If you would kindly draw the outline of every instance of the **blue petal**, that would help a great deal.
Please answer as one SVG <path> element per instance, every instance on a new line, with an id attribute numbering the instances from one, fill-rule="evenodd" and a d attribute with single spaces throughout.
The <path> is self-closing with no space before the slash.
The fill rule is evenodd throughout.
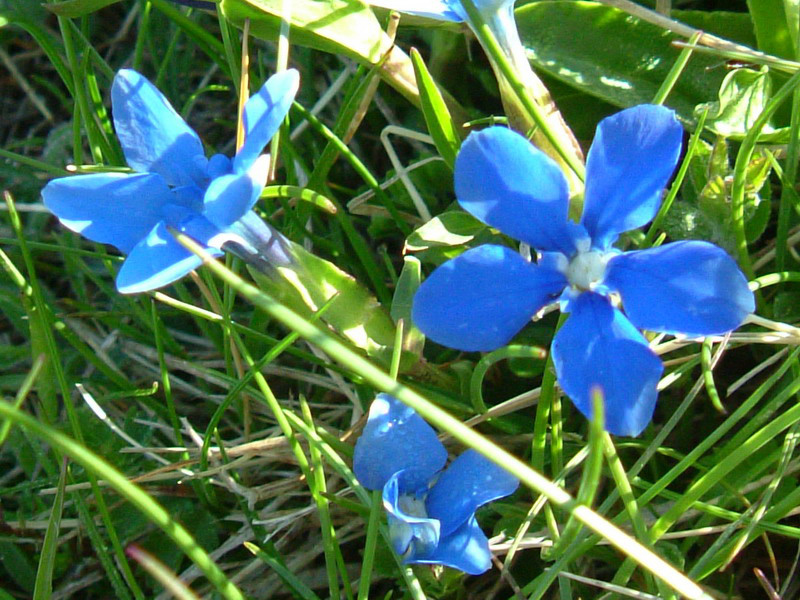
<path id="1" fill-rule="evenodd" d="M 491 566 L 491 553 L 488 544 L 488 540 L 473 515 L 461 527 L 451 534 L 440 538 L 438 546 L 428 553 L 416 557 L 406 562 L 429 564 L 441 564 L 464 572 L 471 575 L 478 575 L 488 570 Z"/>
<path id="2" fill-rule="evenodd" d="M 755 310 L 754 295 L 749 289 L 747 280 L 733 259 L 721 248 L 704 241 L 682 241 L 647 250 L 626 253 L 612 259 L 608 265 L 605 283 L 620 292 L 625 312 L 633 324 L 642 329 L 670 333 L 681 333 L 694 336 L 720 334 L 736 328 Z"/>
<path id="3" fill-rule="evenodd" d="M 457 0 L 447 1 L 449 0 L 369 0 L 368 4 L 397 11 L 402 13 L 434 19 L 455 22 L 459 22 L 465 20 L 466 15 Z"/>
<path id="4" fill-rule="evenodd" d="M 212 181 L 205 192 L 203 213 L 206 218 L 221 229 L 225 229 L 248 213 L 255 204 L 265 184 L 269 162 L 269 157 L 265 156 L 253 163 L 247 172 L 241 173 L 237 172 L 219 177 Z"/>
<path id="5" fill-rule="evenodd" d="M 233 164 L 230 158 L 222 154 L 214 154 L 208 159 L 208 163 L 206 169 L 206 176 L 209 181 L 219 177 L 233 173 Z"/>
<path id="6" fill-rule="evenodd" d="M 267 80 L 258 93 L 249 98 L 243 110 L 243 120 L 245 135 L 244 145 L 238 150 L 233 163 L 234 171 L 240 173 L 248 170 L 261 153 L 266 145 L 279 128 L 290 108 L 297 92 L 299 84 L 299 73 L 292 68 L 275 74 Z"/>
<path id="7" fill-rule="evenodd" d="M 417 327 L 433 340 L 446 346 L 469 351 L 489 351 L 506 344 L 530 319 L 538 310 L 555 298 L 567 284 L 563 273 L 531 264 L 509 248 L 495 245 L 484 245 L 467 251 L 437 268 L 422 284 L 415 296 L 413 306 L 413 318 Z"/>
<path id="8" fill-rule="evenodd" d="M 447 459 L 447 452 L 437 437 L 435 432 L 415 411 L 388 394 L 378 394 L 370 408 L 368 421 L 355 446 L 353 463 L 355 475 L 364 487 L 374 490 L 382 489 L 394 474 L 402 471 L 399 483 L 401 493 L 414 492 L 426 487 L 431 479 L 444 465 Z"/>
<path id="9" fill-rule="evenodd" d="M 192 182 L 204 188 L 206 160 L 200 138 L 185 122 L 156 87 L 140 74 L 130 69 L 121 69 L 114 79 L 111 93 L 115 128 L 129 166 L 137 171 L 158 173 L 171 185 L 186 185 Z"/>
<path id="10" fill-rule="evenodd" d="M 64 226 L 96 242 L 112 244 L 124 253 L 129 253 L 138 242 L 144 238 L 163 217 L 162 210 L 165 205 L 179 201 L 159 174 L 136 174 L 104 173 L 61 178 L 50 181 L 42 191 L 45 206 L 56 215 Z"/>
<path id="11" fill-rule="evenodd" d="M 518 488 L 519 480 L 505 470 L 495 464 L 473 449 L 469 449 L 458 457 L 439 478 L 430 491 L 426 500 L 427 513 L 430 517 L 438 519 L 441 525 L 440 532 L 443 537 L 451 534 L 473 516 L 477 508 L 496 499 L 510 495 Z"/>
<path id="12" fill-rule="evenodd" d="M 414 496 L 400 493 L 398 480 L 402 473 L 395 473 L 387 482 L 383 490 L 383 506 L 387 512 L 389 528 L 392 545 L 396 552 L 407 560 L 412 561 L 420 553 L 429 553 L 439 542 L 439 522 L 434 519 L 412 514 L 410 509 L 415 508 L 414 512 L 424 511 L 422 501 Z"/>
<path id="13" fill-rule="evenodd" d="M 138 244 L 132 250 L 119 271 L 116 282 L 118 291 L 125 294 L 144 292 L 165 286 L 181 278 L 202 264 L 202 260 L 181 246 L 169 232 L 165 224 L 162 222 L 157 224 L 147 236 Z M 208 249 L 213 255 L 221 255 L 220 250 Z"/>
<path id="14" fill-rule="evenodd" d="M 525 242 L 537 250 L 559 251 L 568 256 L 574 253 L 576 240 L 588 237 L 580 226 L 568 220 L 568 184 L 561 170 L 554 161 L 533 146 L 522 136 L 504 127 L 495 126 L 470 134 L 462 146 L 456 160 L 454 177 L 456 195 L 460 205 L 478 219 L 512 237 Z"/>
<path id="15" fill-rule="evenodd" d="M 560 387 L 587 418 L 592 416 L 592 389 L 598 387 L 605 396 L 605 428 L 612 434 L 634 436 L 639 435 L 651 420 L 657 396 L 656 388 L 663 369 L 661 361 L 649 348 L 645 339 L 631 323 L 602 296 L 586 291 L 571 303 L 572 313 L 556 335 L 552 347 L 552 355 Z"/>
<path id="16" fill-rule="evenodd" d="M 615 241 L 620 233 L 640 227 L 648 222 L 655 216 L 661 203 L 662 192 L 675 168 L 680 155 L 683 131 L 672 110 L 656 105 L 641 105 L 624 110 L 601 121 L 587 158 L 587 168 L 584 213 L 581 221 L 592 237 L 594 247 L 605 250 Z"/>

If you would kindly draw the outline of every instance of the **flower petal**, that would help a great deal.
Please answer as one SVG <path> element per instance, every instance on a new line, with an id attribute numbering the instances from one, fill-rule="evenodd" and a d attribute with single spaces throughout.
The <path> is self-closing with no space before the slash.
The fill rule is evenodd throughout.
<path id="1" fill-rule="evenodd" d="M 454 177 L 456 195 L 460 205 L 478 219 L 512 237 L 527 243 L 537 250 L 559 251 L 570 257 L 574 252 L 576 240 L 588 236 L 580 226 L 568 220 L 569 195 L 567 182 L 562 172 L 553 160 L 530 144 L 523 136 L 504 127 L 495 126 L 470 134 L 462 146 L 456 160 Z"/>
<path id="2" fill-rule="evenodd" d="M 447 459 L 447 453 L 433 429 L 412 409 L 388 394 L 378 394 L 370 408 L 368 421 L 355 446 L 353 463 L 355 475 L 364 487 L 374 490 L 383 489 L 391 477 L 402 470 L 399 483 L 401 493 L 414 492 L 427 486 L 430 480 L 444 465 Z"/>
<path id="3" fill-rule="evenodd" d="M 165 224 L 160 221 L 141 242 L 134 247 L 120 269 L 116 282 L 118 291 L 127 294 L 143 292 L 163 287 L 181 278 L 202 264 L 202 260 L 181 246 L 169 232 Z M 218 256 L 222 254 L 218 249 L 207 249 L 211 254 Z"/>
<path id="4" fill-rule="evenodd" d="M 552 355 L 560 387 L 587 418 L 592 416 L 592 388 L 600 388 L 605 398 L 605 427 L 611 434 L 638 436 L 651 420 L 657 396 L 656 386 L 663 370 L 662 362 L 650 349 L 641 333 L 617 310 L 613 308 L 607 298 L 591 292 L 584 292 L 571 303 L 572 313 L 556 335 L 552 347 Z"/>
<path id="5" fill-rule="evenodd" d="M 112 244 L 124 253 L 129 253 L 138 242 L 144 238 L 163 217 L 162 210 L 165 205 L 179 201 L 171 191 L 161 176 L 154 174 L 140 174 L 104 173 L 61 178 L 50 181 L 42 191 L 45 206 L 56 215 L 64 226 L 96 242 Z"/>
<path id="6" fill-rule="evenodd" d="M 458 22 L 465 20 L 465 14 L 459 3 L 456 1 L 451 2 L 447 0 L 369 0 L 368 4 L 388 9 L 407 14 L 429 18 L 431 19 Z"/>
<path id="7" fill-rule="evenodd" d="M 269 165 L 269 156 L 265 155 L 257 159 L 245 173 L 236 172 L 218 177 L 211 182 L 206 190 L 203 201 L 204 205 L 203 215 L 220 229 L 225 229 L 243 217 L 255 204 L 265 184 Z"/>
<path id="8" fill-rule="evenodd" d="M 243 110 L 243 121 L 245 133 L 245 140 L 243 145 L 238 151 L 233 161 L 234 171 L 240 173 L 249 169 L 279 128 L 290 108 L 297 92 L 299 84 L 299 73 L 294 69 L 290 69 L 275 74 L 267 80 L 258 93 L 249 98 Z"/>
<path id="9" fill-rule="evenodd" d="M 646 250 L 626 253 L 614 258 L 609 262 L 605 282 L 610 287 L 619 291 L 622 297 L 624 310 L 631 322 L 640 328 L 654 331 L 695 336 L 725 333 L 739 326 L 755 308 L 754 297 L 748 286 L 747 280 L 733 259 L 721 248 L 704 241 L 681 241 Z"/>
<path id="10" fill-rule="evenodd" d="M 437 520 L 411 514 L 410 508 L 420 509 L 422 502 L 414 496 L 401 493 L 399 479 L 403 472 L 399 472 L 390 477 L 383 489 L 383 505 L 388 514 L 389 531 L 393 548 L 401 556 L 411 561 L 420 553 L 429 553 L 439 542 L 439 524 Z"/>
<path id="11" fill-rule="evenodd" d="M 491 566 L 491 553 L 489 547 L 488 540 L 475 519 L 472 515 L 459 529 L 447 536 L 442 535 L 436 548 L 425 554 L 418 555 L 413 559 L 406 562 L 429 564 L 441 564 L 464 572 L 471 575 L 478 575 L 488 570 Z"/>
<path id="12" fill-rule="evenodd" d="M 430 491 L 426 500 L 426 507 L 428 516 L 439 520 L 441 524 L 440 532 L 443 537 L 451 534 L 473 516 L 477 508 L 496 499 L 512 494 L 518 488 L 519 480 L 473 449 L 469 449 L 456 458 L 442 474 Z"/>
<path id="13" fill-rule="evenodd" d="M 624 110 L 601 121 L 587 158 L 587 168 L 584 213 L 581 221 L 592 237 L 594 247 L 607 250 L 620 233 L 640 227 L 648 222 L 655 216 L 661 203 L 661 194 L 674 170 L 680 155 L 683 130 L 672 110 L 656 105 L 641 105 Z"/>
<path id="14" fill-rule="evenodd" d="M 469 351 L 489 351 L 506 344 L 528 321 L 538 310 L 553 299 L 567 285 L 563 273 L 530 263 L 509 248 L 496 245 L 484 245 L 467 251 L 437 268 L 422 284 L 414 297 L 413 318 L 416 326 L 433 340 L 446 346 Z"/>
<path id="15" fill-rule="evenodd" d="M 128 165 L 136 171 L 157 173 L 163 176 L 168 184 L 177 186 L 192 183 L 204 187 L 207 160 L 200 139 L 178 114 L 159 90 L 142 75 L 132 69 L 122 69 L 115 76 L 111 91 L 114 125 Z"/>

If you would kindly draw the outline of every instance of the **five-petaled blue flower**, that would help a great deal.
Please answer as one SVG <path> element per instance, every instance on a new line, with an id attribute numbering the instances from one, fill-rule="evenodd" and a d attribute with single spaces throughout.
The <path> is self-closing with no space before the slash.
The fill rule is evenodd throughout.
<path id="1" fill-rule="evenodd" d="M 245 141 L 232 160 L 221 154 L 206 158 L 201 141 L 154 85 L 136 71 L 125 69 L 115 75 L 111 93 L 114 123 L 127 163 L 136 173 L 100 173 L 56 179 L 48 183 L 42 192 L 45 204 L 65 226 L 96 242 L 112 244 L 128 256 L 117 275 L 117 289 L 123 293 L 136 293 L 164 286 L 182 277 L 201 264 L 201 260 L 178 243 L 168 231 L 168 226 L 185 233 L 204 245 L 209 252 L 218 256 L 224 243 L 232 242 L 246 253 L 267 252 L 275 260 L 288 261 L 276 232 L 267 227 L 252 210 L 266 182 L 269 156 L 260 154 L 286 116 L 298 88 L 299 76 L 294 69 L 273 75 L 245 105 L 243 117 Z"/>
<path id="2" fill-rule="evenodd" d="M 416 412 L 388 394 L 379 394 L 372 404 L 365 429 L 355 445 L 354 473 L 365 488 L 383 491 L 383 503 L 387 512 L 392 544 L 405 563 L 441 564 L 475 575 L 490 569 L 491 557 L 488 541 L 476 521 L 475 512 L 478 507 L 514 492 L 519 484 L 517 479 L 472 449 L 466 451 L 453 461 L 447 469 L 440 473 L 447 460 L 447 452 L 434 431 Z"/>
<path id="3" fill-rule="evenodd" d="M 498 126 L 471 134 L 462 146 L 455 165 L 455 190 L 460 205 L 475 217 L 540 251 L 535 264 L 505 246 L 485 245 L 467 251 L 439 267 L 420 287 L 413 305 L 413 321 L 427 336 L 444 345 L 467 351 L 490 351 L 507 343 L 542 307 L 560 298 L 563 311 L 571 314 L 552 342 L 552 356 L 560 386 L 584 415 L 591 417 L 592 389 L 599 386 L 605 398 L 606 429 L 617 435 L 639 435 L 652 418 L 663 365 L 638 329 L 692 336 L 722 334 L 739 326 L 755 306 L 747 281 L 735 262 L 720 248 L 704 241 L 681 241 L 646 250 L 623 252 L 611 246 L 621 233 L 648 223 L 659 210 L 662 192 L 679 159 L 683 131 L 670 109 L 646 104 L 621 111 L 601 122 L 588 156 L 583 216 L 578 224 L 568 219 L 568 185 L 556 164 L 519 134 Z"/>

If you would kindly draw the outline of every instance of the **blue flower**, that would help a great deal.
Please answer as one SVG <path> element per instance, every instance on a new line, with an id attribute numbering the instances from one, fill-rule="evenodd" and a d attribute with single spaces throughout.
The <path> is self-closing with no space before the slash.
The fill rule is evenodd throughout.
<path id="1" fill-rule="evenodd" d="M 56 179 L 48 183 L 42 193 L 45 204 L 65 226 L 96 242 L 111 244 L 128 255 L 117 276 L 117 289 L 123 293 L 136 293 L 164 286 L 182 277 L 201 264 L 201 260 L 178 243 L 168 231 L 168 226 L 185 233 L 201 243 L 214 255 L 220 255 L 222 245 L 229 242 L 246 253 L 269 253 L 276 260 L 287 260 L 279 235 L 260 220 L 252 210 L 266 182 L 269 156 L 260 154 L 286 116 L 298 88 L 299 76 L 294 69 L 273 75 L 245 105 L 243 117 L 245 141 L 232 160 L 220 153 L 207 160 L 200 138 L 184 121 L 157 88 L 135 70 L 123 69 L 115 76 L 111 92 L 114 123 L 127 163 L 136 173 L 101 173 Z"/>
<path id="2" fill-rule="evenodd" d="M 444 345 L 467 351 L 490 351 L 507 343 L 542 307 L 559 299 L 569 317 L 552 342 L 552 356 L 560 386 L 584 415 L 591 417 L 591 389 L 598 385 L 604 393 L 607 431 L 619 435 L 639 435 L 652 417 L 663 367 L 638 329 L 692 336 L 721 334 L 738 327 L 756 307 L 746 279 L 735 263 L 721 248 L 703 241 L 681 241 L 645 250 L 624 252 L 612 246 L 622 232 L 645 225 L 659 210 L 662 192 L 679 159 L 683 131 L 670 109 L 644 104 L 620 112 L 601 121 L 588 156 L 584 211 L 579 224 L 568 220 L 568 185 L 556 164 L 517 133 L 495 126 L 470 135 L 463 145 L 455 165 L 455 190 L 460 205 L 475 217 L 539 251 L 536 264 L 504 246 L 484 245 L 467 251 L 442 265 L 423 283 L 414 299 L 413 321 L 427 336 Z"/>
<path id="3" fill-rule="evenodd" d="M 383 491 L 383 503 L 387 512 L 392 544 L 405 563 L 442 564 L 476 576 L 491 568 L 491 555 L 487 539 L 474 518 L 476 509 L 489 502 L 513 493 L 519 485 L 518 480 L 474 450 L 468 450 L 455 459 L 446 470 L 440 473 L 447 460 L 447 453 L 434 431 L 415 411 L 388 394 L 379 394 L 371 406 L 366 426 L 355 446 L 354 473 L 365 488 Z"/>

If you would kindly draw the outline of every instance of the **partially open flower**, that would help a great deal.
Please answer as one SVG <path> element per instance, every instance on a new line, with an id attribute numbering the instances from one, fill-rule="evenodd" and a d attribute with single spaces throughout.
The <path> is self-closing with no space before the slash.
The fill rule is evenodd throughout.
<path id="1" fill-rule="evenodd" d="M 489 502 L 513 493 L 520 484 L 517 479 L 471 448 L 459 456 L 442 472 L 448 455 L 433 429 L 413 410 L 388 394 L 379 394 L 371 406 L 367 424 L 355 447 L 354 472 L 365 488 L 383 491 L 383 503 L 388 515 L 393 547 L 406 563 L 442 564 L 471 574 L 481 574 L 491 566 L 491 556 L 487 539 L 474 518 L 476 509 Z"/>

